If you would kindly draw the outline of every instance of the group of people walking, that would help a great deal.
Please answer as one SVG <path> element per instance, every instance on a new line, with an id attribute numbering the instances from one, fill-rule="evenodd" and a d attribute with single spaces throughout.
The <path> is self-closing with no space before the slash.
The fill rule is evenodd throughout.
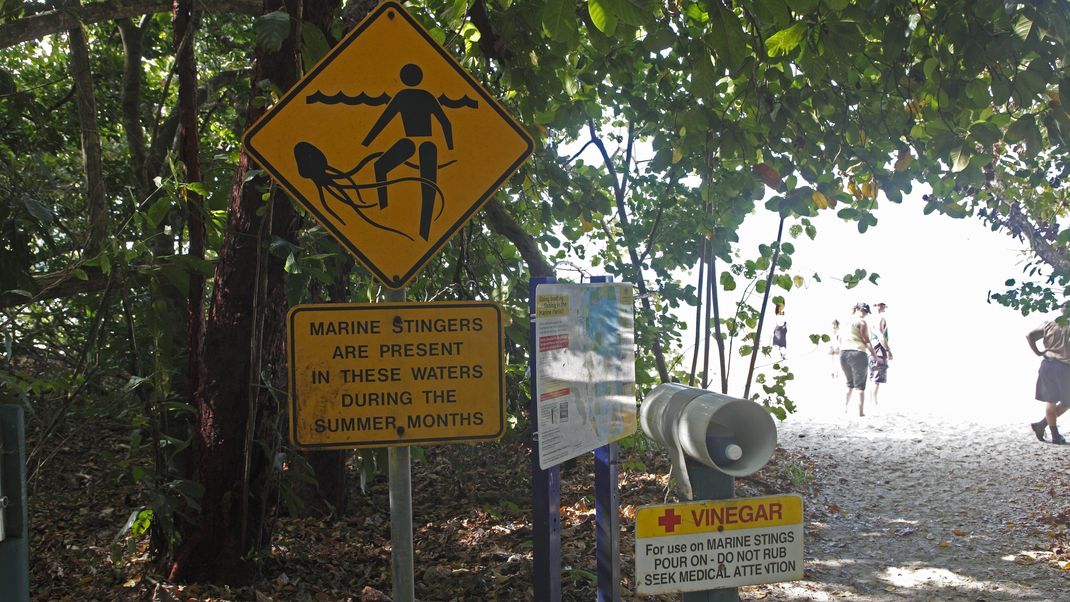
<path id="1" fill-rule="evenodd" d="M 849 411 L 853 397 L 857 394 L 859 416 L 864 416 L 866 384 L 870 378 L 873 382 L 873 402 L 877 403 L 880 384 L 887 382 L 888 363 L 893 357 L 889 343 L 887 319 L 885 313 L 888 304 L 881 302 L 876 304 L 878 312 L 874 319 L 869 318 L 872 312 L 869 304 L 860 301 L 852 309 L 844 334 L 839 334 L 839 321 L 833 321 L 833 345 L 839 347 L 839 362 L 846 379 L 847 389 L 845 403 L 845 412 Z"/>
<path id="2" fill-rule="evenodd" d="M 857 397 L 858 416 L 864 416 L 867 382 L 873 381 L 872 398 L 876 405 L 880 385 L 887 382 L 888 362 L 894 358 L 889 342 L 889 328 L 886 314 L 887 302 L 875 303 L 877 313 L 873 314 L 870 305 L 864 302 L 853 305 L 850 317 L 842 330 L 839 320 L 834 320 L 829 352 L 838 359 L 839 367 L 846 379 L 845 413 L 850 411 L 852 400 Z M 1039 441 L 1049 441 L 1055 444 L 1066 444 L 1066 438 L 1059 432 L 1057 421 L 1070 407 L 1070 301 L 1063 305 L 1060 317 L 1042 323 L 1026 335 L 1026 341 L 1033 353 L 1042 358 L 1036 382 L 1035 398 L 1045 404 L 1044 417 L 1030 424 L 1031 429 Z"/>

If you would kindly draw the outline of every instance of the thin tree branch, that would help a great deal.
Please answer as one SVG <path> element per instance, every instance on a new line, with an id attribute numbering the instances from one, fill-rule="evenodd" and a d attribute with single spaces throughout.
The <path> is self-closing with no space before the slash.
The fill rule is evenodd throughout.
<path id="1" fill-rule="evenodd" d="M 492 199 L 485 205 L 485 214 L 488 226 L 496 233 L 510 240 L 516 248 L 528 266 L 531 277 L 545 277 L 552 276 L 554 272 L 553 267 L 542 253 L 537 242 L 501 205 L 496 199 Z"/>
<path id="2" fill-rule="evenodd" d="M 100 2 L 41 13 L 0 25 L 0 49 L 12 46 L 69 30 L 79 26 L 149 14 L 167 12 L 171 10 L 171 0 L 112 0 L 108 2 Z M 257 0 L 200 0 L 200 9 L 217 14 L 238 14 L 255 15 L 260 14 L 261 2 Z"/>
<path id="3" fill-rule="evenodd" d="M 75 81 L 77 110 L 81 133 L 81 142 L 87 198 L 87 222 L 88 236 L 85 248 L 86 256 L 93 256 L 99 252 L 107 231 L 107 212 L 103 172 L 102 150 L 97 120 L 93 83 L 88 43 L 84 29 L 78 24 L 68 31 L 72 77 Z M 76 7 L 79 0 L 70 0 L 71 9 Z"/>
<path id="4" fill-rule="evenodd" d="M 149 182 L 145 169 L 146 154 L 145 137 L 140 113 L 142 76 L 141 63 L 143 56 L 143 48 L 144 28 L 135 26 L 130 17 L 116 20 L 124 50 L 124 60 L 122 94 L 121 98 L 122 122 L 138 186 L 138 196 L 145 196 L 149 190 Z"/>
<path id="5" fill-rule="evenodd" d="M 743 398 L 748 399 L 760 343 L 761 334 L 768 302 L 772 287 L 772 281 L 777 267 L 777 263 L 779 256 L 785 218 L 782 214 L 779 221 L 776 244 L 771 260 L 771 264 L 767 278 L 760 314 L 754 341 L 752 348 L 750 365 L 748 373 Z"/>

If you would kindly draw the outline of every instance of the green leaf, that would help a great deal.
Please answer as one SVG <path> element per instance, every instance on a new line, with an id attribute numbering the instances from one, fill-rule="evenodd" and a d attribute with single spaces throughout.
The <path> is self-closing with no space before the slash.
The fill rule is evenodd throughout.
<path id="1" fill-rule="evenodd" d="M 310 70 L 318 61 L 328 53 L 330 49 L 330 45 L 325 35 L 318 27 L 311 23 L 303 21 L 301 29 L 302 42 L 301 47 L 303 67 L 306 71 Z"/>
<path id="2" fill-rule="evenodd" d="M 798 14 L 807 14 L 815 10 L 819 4 L 819 0 L 787 0 L 787 4 L 791 10 Z"/>
<path id="3" fill-rule="evenodd" d="M 270 52 L 275 52 L 279 50 L 284 42 L 290 35 L 290 15 L 284 11 L 278 10 L 263 15 L 255 19 L 253 26 L 253 31 L 257 46 Z"/>
<path id="4" fill-rule="evenodd" d="M 650 0 L 600 0 L 607 12 L 626 24 L 637 26 L 641 26 L 651 21 L 654 13 L 654 2 Z"/>
<path id="5" fill-rule="evenodd" d="M 133 537 L 137 538 L 148 532 L 148 531 L 151 526 L 153 515 L 153 510 L 150 508 L 146 508 L 138 511 L 136 518 L 130 528 L 130 532 Z"/>
<path id="6" fill-rule="evenodd" d="M 735 73 L 741 68 L 750 51 L 740 20 L 736 14 L 717 3 L 715 10 L 710 19 L 710 33 L 702 39 L 713 48 L 722 67 L 726 67 L 730 72 Z"/>
<path id="7" fill-rule="evenodd" d="M 616 16 L 611 13 L 605 4 L 606 0 L 588 0 L 588 8 L 589 14 L 593 22 L 597 29 L 608 36 L 612 36 L 615 31 L 618 20 Z"/>
<path id="8" fill-rule="evenodd" d="M 548 0 L 542 11 L 542 24 L 552 39 L 563 44 L 569 49 L 575 48 L 579 43 L 580 39 L 576 11 L 576 3 L 572 0 Z"/>
<path id="9" fill-rule="evenodd" d="M 199 274 L 208 277 L 213 276 L 215 267 L 212 261 L 186 254 L 181 255 L 176 255 L 172 257 L 174 264 L 190 272 Z"/>
<path id="10" fill-rule="evenodd" d="M 709 56 L 704 53 L 697 56 L 691 70 L 691 93 L 697 98 L 710 98 L 714 97 L 717 91 L 716 86 L 716 75 Z"/>
<path id="11" fill-rule="evenodd" d="M 766 42 L 769 57 L 782 56 L 791 53 L 804 39 L 807 28 L 806 24 L 800 21 L 787 28 L 780 30 L 769 37 Z"/>
<path id="12" fill-rule="evenodd" d="M 968 166 L 971 155 L 970 150 L 964 145 L 952 151 L 950 157 L 952 161 L 951 170 L 954 173 L 960 172 Z"/>
<path id="13" fill-rule="evenodd" d="M 163 196 L 152 204 L 146 212 L 145 215 L 150 225 L 154 228 L 160 225 L 172 206 L 173 200 L 167 196 Z"/>
<path id="14" fill-rule="evenodd" d="M 850 0 L 824 0 L 824 3 L 830 10 L 839 12 L 847 8 L 850 4 Z"/>
<path id="15" fill-rule="evenodd" d="M 995 143 L 1000 139 L 1001 133 L 998 127 L 994 124 L 990 122 L 978 122 L 971 126 L 969 132 L 971 137 L 983 146 L 988 147 Z"/>
<path id="16" fill-rule="evenodd" d="M 736 283 L 732 275 L 729 271 L 723 271 L 720 276 L 720 283 L 722 287 L 725 291 L 731 291 L 736 289 Z"/>
<path id="17" fill-rule="evenodd" d="M 1037 129 L 1035 118 L 1031 113 L 1016 120 L 1007 130 L 1003 140 L 1009 144 L 1014 144 L 1022 141 L 1031 136 L 1031 132 Z"/>
<path id="18" fill-rule="evenodd" d="M 923 62 L 923 73 L 926 81 L 931 81 L 939 64 L 938 59 L 930 57 Z"/>
<path id="19" fill-rule="evenodd" d="M 1023 14 L 1019 14 L 1015 20 L 1013 28 L 1015 33 L 1021 40 L 1025 40 L 1029 35 L 1033 26 L 1033 21 Z"/>

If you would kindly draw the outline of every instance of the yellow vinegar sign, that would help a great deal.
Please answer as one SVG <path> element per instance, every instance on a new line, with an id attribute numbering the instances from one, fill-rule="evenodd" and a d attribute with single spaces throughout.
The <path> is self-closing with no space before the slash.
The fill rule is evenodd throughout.
<path id="1" fill-rule="evenodd" d="M 489 441 L 500 438 L 504 431 L 504 385 L 502 312 L 497 304 L 476 302 L 442 302 L 430 303 L 299 305 L 288 312 L 288 344 L 290 379 L 290 436 L 294 446 L 305 449 L 347 449 L 368 447 Z"/>
<path id="2" fill-rule="evenodd" d="M 391 1 L 380 4 L 246 133 L 244 144 L 251 157 L 389 289 L 402 289 L 457 231 L 481 208 L 533 151 L 533 139 L 479 83 L 459 65 L 399 3 Z"/>
<path id="3" fill-rule="evenodd" d="M 802 497 L 797 495 L 781 495 L 639 507 L 636 516 L 636 580 L 638 594 L 653 594 L 699 591 L 802 579 L 804 569 Z"/>

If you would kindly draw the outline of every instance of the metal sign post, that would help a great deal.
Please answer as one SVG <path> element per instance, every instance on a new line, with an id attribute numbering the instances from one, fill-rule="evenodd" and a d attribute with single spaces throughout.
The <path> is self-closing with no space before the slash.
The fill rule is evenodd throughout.
<path id="1" fill-rule="evenodd" d="M 732 499 L 735 494 L 735 478 L 687 457 L 685 460 L 692 483 L 695 500 L 725 500 Z M 733 587 L 683 593 L 681 602 L 739 602 L 738 588 Z"/>
<path id="2" fill-rule="evenodd" d="M 561 600 L 560 483 L 560 466 L 556 465 L 544 470 L 540 466 L 538 419 L 538 397 L 535 386 L 537 371 L 536 322 L 536 290 L 538 285 L 556 283 L 556 277 L 535 277 L 529 281 L 529 361 L 531 398 L 530 409 L 530 423 L 532 434 L 531 470 L 532 475 L 533 527 L 533 571 L 535 600 L 542 602 L 555 602 Z"/>
<path id="3" fill-rule="evenodd" d="M 0 600 L 15 602 L 29 602 L 29 531 L 27 495 L 25 484 L 25 441 L 23 407 L 14 405 L 0 405 Z"/>
<path id="4" fill-rule="evenodd" d="M 597 602 L 619 602 L 621 598 L 620 540 L 619 449 L 615 441 L 594 450 L 595 464 L 595 511 L 596 533 L 597 583 Z M 612 276 L 597 276 L 591 278 L 591 283 L 605 283 L 612 282 Z"/>
<path id="5" fill-rule="evenodd" d="M 412 531 L 412 509 L 411 460 L 409 446 L 390 447 L 388 452 L 389 496 L 392 552 L 391 561 L 394 590 L 393 599 L 397 602 L 411 602 L 415 601 L 414 584 L 414 551 Z M 387 291 L 384 296 L 387 302 L 405 302 L 408 292 L 403 289 L 398 291 Z"/>

